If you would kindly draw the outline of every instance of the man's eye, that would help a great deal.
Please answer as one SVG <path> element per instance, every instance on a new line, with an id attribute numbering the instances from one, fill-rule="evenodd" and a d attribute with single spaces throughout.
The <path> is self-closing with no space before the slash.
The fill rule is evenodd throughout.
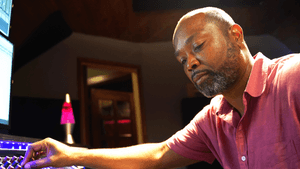
<path id="1" fill-rule="evenodd" d="M 186 59 L 182 58 L 181 57 L 180 61 L 183 66 L 186 62 Z"/>
<path id="2" fill-rule="evenodd" d="M 201 50 L 204 43 L 203 43 L 199 45 L 194 48 L 194 52 L 199 52 Z"/>

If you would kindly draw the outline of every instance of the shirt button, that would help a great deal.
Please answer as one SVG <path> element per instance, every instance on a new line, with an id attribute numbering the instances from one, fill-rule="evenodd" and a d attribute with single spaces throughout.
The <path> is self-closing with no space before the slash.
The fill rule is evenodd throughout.
<path id="1" fill-rule="evenodd" d="M 246 157 L 244 156 L 242 156 L 241 159 L 243 162 L 246 161 Z"/>

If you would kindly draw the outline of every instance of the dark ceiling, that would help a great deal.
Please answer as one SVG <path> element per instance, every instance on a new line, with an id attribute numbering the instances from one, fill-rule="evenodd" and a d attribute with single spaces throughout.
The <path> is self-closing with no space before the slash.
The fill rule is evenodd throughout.
<path id="1" fill-rule="evenodd" d="M 55 43 L 70 35 L 71 32 L 75 32 L 92 35 L 106 37 L 134 42 L 143 42 L 147 43 L 152 42 L 171 41 L 174 28 L 179 18 L 194 7 L 190 4 L 200 1 L 187 1 L 181 8 L 179 2 L 184 2 L 177 0 L 175 1 L 167 0 L 71 0 L 14 0 L 14 7 L 12 11 L 11 27 L 9 39 L 15 44 L 16 53 L 15 60 L 19 60 L 19 58 L 30 58 L 31 53 L 34 49 L 41 48 L 44 50 L 52 46 L 48 42 L 52 41 Z M 256 1 L 252 0 L 252 5 L 225 5 L 223 9 L 231 15 L 235 21 L 242 26 L 246 35 L 257 35 L 267 33 L 271 34 L 277 29 L 281 27 L 285 20 L 291 16 L 299 21 L 299 3 L 295 0 L 274 0 Z M 277 38 L 281 39 L 285 37 L 285 33 L 279 32 Z M 244 2 L 250 2 L 250 0 L 246 1 L 233 0 L 236 4 L 240 4 Z M 52 15 L 52 20 L 45 22 Z M 154 1 L 156 5 L 149 5 Z M 57 40 L 50 40 L 56 36 Z M 229 2 L 220 0 L 216 2 Z M 35 43 L 28 43 L 31 41 L 35 41 Z M 25 49 L 26 52 L 19 52 Z M 25 60 L 19 62 L 27 62 Z"/>

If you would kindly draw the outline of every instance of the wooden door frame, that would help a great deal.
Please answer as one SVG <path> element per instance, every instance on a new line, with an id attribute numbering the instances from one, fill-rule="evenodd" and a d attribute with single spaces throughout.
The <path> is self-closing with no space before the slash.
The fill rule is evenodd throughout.
<path id="1" fill-rule="evenodd" d="M 138 143 L 143 143 L 147 142 L 146 126 L 145 122 L 145 118 L 143 105 L 141 87 L 142 89 L 141 76 L 141 67 L 137 65 L 108 61 L 91 58 L 83 58 L 77 57 L 77 70 L 78 92 L 78 96 L 80 103 L 80 130 L 81 144 L 89 146 L 91 142 L 90 139 L 90 127 L 88 122 L 90 118 L 89 107 L 90 103 L 88 95 L 87 76 L 87 69 L 90 68 L 112 70 L 114 70 L 131 73 L 133 90 L 133 95 L 135 107 L 135 113 L 137 125 L 137 129 Z"/>

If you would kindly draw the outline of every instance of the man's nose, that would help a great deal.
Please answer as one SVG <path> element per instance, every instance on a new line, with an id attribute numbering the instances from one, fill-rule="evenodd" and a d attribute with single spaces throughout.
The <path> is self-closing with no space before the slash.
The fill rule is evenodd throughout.
<path id="1" fill-rule="evenodd" d="M 200 64 L 200 62 L 194 55 L 190 55 L 188 58 L 187 63 L 187 68 L 189 71 L 193 71 L 192 70 L 197 68 Z"/>

